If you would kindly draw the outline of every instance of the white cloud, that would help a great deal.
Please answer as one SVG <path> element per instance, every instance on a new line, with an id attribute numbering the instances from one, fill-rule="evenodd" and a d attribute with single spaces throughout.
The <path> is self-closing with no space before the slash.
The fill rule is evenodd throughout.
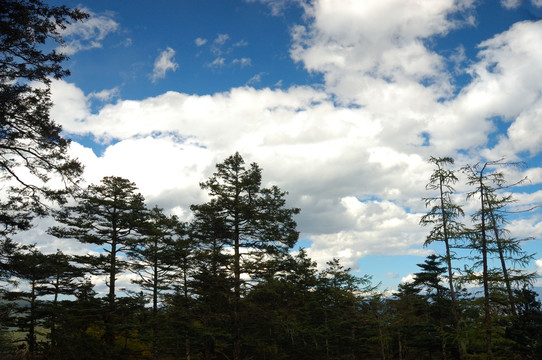
<path id="1" fill-rule="evenodd" d="M 216 57 L 212 62 L 208 64 L 209 67 L 214 68 L 219 68 L 224 66 L 225 64 L 226 59 L 223 57 Z"/>
<path id="2" fill-rule="evenodd" d="M 208 49 L 209 49 L 210 54 L 214 59 L 211 61 L 206 63 L 206 66 L 210 68 L 221 68 L 227 65 L 238 65 L 242 67 L 246 67 L 252 65 L 252 61 L 251 58 L 245 57 L 232 58 L 232 54 L 240 47 L 244 47 L 248 46 L 248 42 L 245 40 L 241 40 L 227 46 L 226 45 L 230 40 L 230 34 L 218 34 L 216 38 L 212 42 Z M 199 48 L 207 43 L 207 39 L 197 38 L 196 40 L 196 44 Z"/>
<path id="3" fill-rule="evenodd" d="M 213 41 L 213 43 L 211 47 L 211 51 L 214 55 L 219 56 L 221 56 L 224 52 L 223 47 L 225 44 L 230 38 L 231 37 L 227 34 L 218 34 L 216 38 Z"/>
<path id="4" fill-rule="evenodd" d="M 207 39 L 198 37 L 198 38 L 195 39 L 195 42 L 196 46 L 200 47 L 206 44 L 208 41 Z"/>
<path id="5" fill-rule="evenodd" d="M 102 42 L 109 34 L 118 31 L 119 25 L 109 14 L 101 15 L 95 14 L 86 8 L 81 9 L 90 15 L 90 17 L 82 22 L 75 22 L 69 25 L 63 30 L 60 31 L 66 43 L 58 50 L 67 55 L 72 55 L 77 52 L 94 48 L 102 48 Z"/>
<path id="6" fill-rule="evenodd" d="M 463 89 L 457 101 L 457 106 L 467 108 L 472 115 L 480 117 L 503 116 L 509 119 L 518 115 L 523 109 L 530 108 L 540 97 L 542 75 L 537 75 L 542 73 L 542 49 L 531 44 L 542 42 L 542 22 L 521 22 L 514 25 L 509 30 L 479 44 L 480 51 L 478 56 L 480 60 L 472 65 L 468 70 L 474 78 L 473 82 Z"/>
<path id="7" fill-rule="evenodd" d="M 134 41 L 130 38 L 126 38 L 120 42 L 118 46 L 125 47 L 127 48 L 128 47 L 132 46 L 133 42 Z"/>
<path id="8" fill-rule="evenodd" d="M 504 156 L 513 159 L 517 153 L 526 152 L 533 154 L 542 151 L 542 130 L 539 119 L 542 113 L 542 65 L 542 49 L 531 44 L 542 42 L 542 22 L 520 22 L 512 26 L 509 30 L 481 43 L 479 56 L 480 60 L 472 65 L 469 70 L 474 79 L 468 86 L 463 89 L 454 104 L 455 109 L 460 113 L 472 118 L 489 118 L 493 116 L 500 116 L 511 123 L 507 131 L 507 136 L 502 138 L 492 151 L 495 158 Z"/>
<path id="9" fill-rule="evenodd" d="M 509 9 L 516 9 L 522 5 L 524 1 L 525 0 L 501 0 L 501 5 L 506 8 Z M 531 4 L 536 7 L 542 7 L 542 0 L 530 0 Z"/>
<path id="10" fill-rule="evenodd" d="M 227 34 L 218 34 L 214 41 L 213 40 L 214 44 L 221 45 L 225 44 L 230 38 L 231 37 Z"/>
<path id="11" fill-rule="evenodd" d="M 522 215 L 524 216 L 520 219 L 512 220 L 507 228 L 510 231 L 511 237 L 524 240 L 533 239 L 538 239 L 542 238 L 542 221 L 533 214 L 526 214 Z M 540 198 L 542 195 L 539 191 L 538 196 L 538 203 L 541 204 Z M 534 200 L 530 200 L 531 204 Z"/>
<path id="12" fill-rule="evenodd" d="M 397 205 L 390 201 L 361 201 L 354 197 L 344 197 L 340 202 L 340 207 L 333 205 L 333 210 L 337 214 L 329 219 L 329 214 L 320 214 L 327 216 L 329 221 L 334 223 L 334 227 L 328 227 L 329 234 L 316 234 L 311 236 L 313 244 L 307 253 L 321 265 L 335 257 L 341 258 L 345 265 L 357 269 L 357 260 L 369 254 L 390 255 L 400 254 L 427 255 L 428 251 L 421 250 L 421 246 L 425 240 L 424 229 L 420 229 L 419 224 L 420 214 L 408 214 L 403 207 Z M 315 230 L 327 231 L 319 227 Z M 325 221 L 324 217 L 319 221 Z"/>
<path id="13" fill-rule="evenodd" d="M 51 110 L 51 118 L 56 122 L 62 124 L 64 130 L 70 132 L 74 131 L 77 132 L 80 127 L 80 124 L 86 120 L 90 114 L 89 102 L 83 91 L 74 85 L 74 84 L 59 80 L 53 80 L 51 84 L 52 100 L 54 104 Z"/>
<path id="14" fill-rule="evenodd" d="M 245 47 L 249 45 L 247 41 L 246 40 L 243 40 L 239 41 L 232 46 L 234 47 Z"/>
<path id="15" fill-rule="evenodd" d="M 314 1 L 313 7 L 307 9 L 307 15 L 313 20 L 309 27 L 299 26 L 293 28 L 292 35 L 294 42 L 291 53 L 294 60 L 302 62 L 308 70 L 323 72 L 328 88 L 347 100 L 355 100 L 364 105 L 369 100 L 365 95 L 372 85 L 372 78 L 385 78 L 387 86 L 391 82 L 404 86 L 413 81 L 417 83 L 423 79 L 431 79 L 434 85 L 430 86 L 438 96 L 447 95 L 450 87 L 448 77 L 442 73 L 442 58 L 425 47 L 422 40 L 435 35 L 442 35 L 455 28 L 471 21 L 469 16 L 465 15 L 463 22 L 449 20 L 451 14 L 466 13 L 471 7 L 472 1 L 457 1 L 439 0 L 426 2 L 398 0 L 384 1 L 343 1 L 339 7 L 329 0 Z"/>
<path id="16" fill-rule="evenodd" d="M 254 85 L 260 83 L 261 81 L 262 76 L 266 74 L 266 73 L 263 72 L 261 73 L 256 74 L 250 78 L 247 82 L 247 85 Z"/>
<path id="17" fill-rule="evenodd" d="M 94 92 L 89 94 L 88 97 L 97 99 L 101 101 L 110 101 L 113 99 L 118 97 L 120 93 L 120 91 L 118 87 L 114 87 L 116 88 L 109 89 L 105 89 L 98 92 Z"/>
<path id="18" fill-rule="evenodd" d="M 513 122 L 507 130 L 507 137 L 503 137 L 497 146 L 492 151 L 508 158 L 515 158 L 515 154 L 523 152 L 527 152 L 534 155 L 542 151 L 542 123 L 540 120 L 542 116 L 542 99 L 535 106 L 525 109 Z"/>
<path id="19" fill-rule="evenodd" d="M 523 0 L 501 0 L 501 5 L 506 8 L 509 9 L 514 9 L 518 7 L 522 4 Z"/>
<path id="20" fill-rule="evenodd" d="M 172 48 L 168 47 L 166 50 L 162 51 L 155 61 L 153 71 L 151 78 L 154 83 L 159 79 L 165 78 L 166 72 L 171 70 L 175 72 L 179 65 L 175 62 L 174 55 L 175 57 L 175 52 Z"/>
<path id="21" fill-rule="evenodd" d="M 426 2 L 397 0 L 383 1 L 343 1 L 339 7 L 329 0 L 321 0 L 306 8 L 306 14 L 310 20 L 308 26 L 297 26 L 292 29 L 293 45 L 291 51 L 292 58 L 301 63 L 310 71 L 323 73 L 327 92 L 333 93 L 339 103 L 361 106 L 382 124 L 383 132 L 379 135 L 386 143 L 407 144 L 422 144 L 422 133 L 429 134 L 429 143 L 437 148 L 441 154 L 451 153 L 459 147 L 468 148 L 480 146 L 492 128 L 492 124 L 484 119 L 477 118 L 474 124 L 472 119 L 458 113 L 454 106 L 441 100 L 453 98 L 453 86 L 443 57 L 425 46 L 425 40 L 437 36 L 443 36 L 454 29 L 472 24 L 470 12 L 473 8 L 472 1 L 455 1 L 441 0 Z M 461 54 L 457 53 L 456 60 L 461 61 Z"/>
<path id="22" fill-rule="evenodd" d="M 231 62 L 236 65 L 240 65 L 241 67 L 241 68 L 252 65 L 252 61 L 250 58 L 246 58 L 244 57 L 239 59 L 235 59 Z"/>

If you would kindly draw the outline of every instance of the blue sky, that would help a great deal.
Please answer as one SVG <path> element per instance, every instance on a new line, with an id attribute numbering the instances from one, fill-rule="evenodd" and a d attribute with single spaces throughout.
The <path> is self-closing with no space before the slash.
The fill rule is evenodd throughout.
<path id="1" fill-rule="evenodd" d="M 87 53 L 85 57 L 74 56 L 72 63 L 73 75 L 71 79 L 90 91 L 98 91 L 108 86 L 113 87 L 121 86 L 122 95 L 128 98 L 142 98 L 172 90 L 194 94 L 206 94 L 224 91 L 247 84 L 259 87 L 276 86 L 281 80 L 283 86 L 299 85 L 317 83 L 321 81 L 319 74 L 309 74 L 299 65 L 292 62 L 289 54 L 290 28 L 303 15 L 300 7 L 292 5 L 284 9 L 279 16 L 271 16 L 269 8 L 263 4 L 232 1 L 201 0 L 157 3 L 152 5 L 146 1 L 124 2 L 108 2 L 94 1 L 82 4 L 99 16 L 106 16 L 118 23 L 118 28 L 103 41 L 104 48 L 94 54 Z M 169 48 L 174 49 L 178 69 L 168 71 L 167 76 L 149 86 L 149 75 L 153 70 L 154 62 L 159 54 Z"/>
<path id="2" fill-rule="evenodd" d="M 257 162 L 263 169 L 264 185 L 276 184 L 288 193 L 289 205 L 303 209 L 297 220 L 303 245 L 320 265 L 336 256 L 356 273 L 373 275 L 375 282 L 382 282 L 382 289 L 395 289 L 435 247 L 422 247 L 428 230 L 417 225 L 425 210 L 421 197 L 431 196 L 424 189 L 432 169 L 426 160 L 431 156 L 453 156 L 459 165 L 499 159 L 528 162 L 528 169 L 506 170 L 511 182 L 528 175 L 531 183 L 516 190 L 520 205 L 540 205 L 542 198 L 542 21 L 542 0 L 513 1 L 435 0 L 316 0 L 64 1 L 50 3 L 82 7 L 92 15 L 85 23 L 71 26 L 64 33 L 71 77 L 53 83 L 54 118 L 74 141 L 71 151 L 86 165 L 85 178 L 91 184 L 108 175 L 120 175 L 135 182 L 149 203 L 190 220 L 189 205 L 207 200 L 197 184 L 211 175 L 215 164 L 238 150 L 248 162 Z M 534 212 L 512 220 L 509 228 L 517 237 L 535 237 L 525 247 L 538 254 L 530 269 L 542 269 L 542 213 Z M 72 252 L 85 252 L 81 245 L 44 237 L 37 227 L 41 247 L 53 251 L 60 246 Z M 475 207 L 459 196 L 468 214 Z M 459 184 L 458 192 L 468 190 Z"/>

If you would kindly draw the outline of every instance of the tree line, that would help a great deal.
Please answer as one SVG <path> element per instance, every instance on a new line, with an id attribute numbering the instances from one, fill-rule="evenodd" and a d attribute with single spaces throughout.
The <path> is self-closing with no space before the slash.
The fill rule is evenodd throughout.
<path id="1" fill-rule="evenodd" d="M 261 188 L 261 170 L 255 162 L 248 167 L 237 152 L 217 165 L 217 172 L 200 186 L 209 192 L 209 202 L 191 207 L 194 219 L 187 224 L 155 207 L 147 208 L 143 197 L 129 180 L 112 176 L 77 193 L 75 203 L 62 205 L 54 215 L 58 225 L 49 229 L 50 235 L 92 246 L 88 255 L 43 254 L 34 246 L 26 246 L 5 240 L 2 253 L 4 358 L 27 356 L 46 359 L 96 358 L 135 359 L 408 359 L 501 358 L 513 354 L 522 359 L 537 358 L 542 346 L 542 308 L 531 286 L 535 274 L 506 264 L 527 264 L 531 257 L 521 249 L 521 240 L 507 237 L 505 209 L 512 200 L 511 196 L 497 194 L 504 184 L 500 171 L 483 174 L 489 164 L 464 168 L 469 183 L 475 178 L 477 187 L 466 195 L 480 194 L 480 207 L 473 215 L 468 227 L 461 222 L 463 211 L 454 201 L 452 184 L 457 181 L 450 158 L 431 158 L 435 168 L 427 187 L 435 196 L 425 199 L 428 209 L 420 224 L 432 226 L 425 244 L 440 241 L 445 243 L 445 253 L 428 255 L 411 282 L 401 284 L 392 295 L 381 294 L 368 276 L 356 277 L 335 258 L 320 272 L 304 250 L 291 252 L 299 236 L 293 217 L 300 209 L 285 207 L 285 193 L 276 187 Z M 108 293 L 101 297 L 93 290 L 97 276 L 104 277 Z M 131 289 L 119 289 L 116 280 L 125 274 L 133 274 Z M 481 295 L 467 291 L 467 285 L 481 285 Z"/>
<path id="2" fill-rule="evenodd" d="M 542 351 L 542 308 L 532 287 L 536 274 L 524 270 L 534 257 L 521 248 L 525 239 L 512 238 L 508 226 L 515 199 L 502 171 L 508 164 L 501 160 L 456 168 L 452 158 L 430 158 L 434 170 L 426 186 L 431 195 L 424 200 L 428 210 L 419 223 L 430 230 L 425 245 L 443 244 L 422 262 L 412 282 L 402 283 L 394 293 L 382 293 L 369 275 L 355 276 L 335 258 L 319 270 L 304 249 L 293 250 L 299 236 L 294 218 L 300 209 L 286 207 L 286 193 L 276 186 L 262 187 L 262 169 L 255 163 L 247 164 L 238 152 L 217 164 L 215 173 L 199 186 L 209 194 L 208 202 L 191 206 L 192 220 L 186 223 L 156 207 L 149 208 L 133 181 L 116 176 L 105 177 L 98 183 L 81 188 L 82 165 L 67 155 L 70 142 L 62 136 L 60 127 L 50 117 L 50 80 L 70 74 L 61 65 L 68 57 L 51 47 L 51 41 L 62 44 L 61 28 L 89 17 L 80 10 L 48 5 L 39 0 L 0 0 L 0 171 L 2 175 L 0 213 L 0 359 L 361 359 L 537 359 Z M 47 230 L 50 236 L 88 248 L 85 255 L 68 255 L 62 249 L 50 254 L 42 253 L 37 245 L 23 245 L 12 240 L 12 235 L 30 230 L 34 217 L 52 216 L 56 224 Z M 457 193 L 458 173 L 463 175 L 465 192 Z M 461 202 L 466 201 L 476 210 L 466 216 Z M 122 289 L 128 278 L 133 284 Z"/>

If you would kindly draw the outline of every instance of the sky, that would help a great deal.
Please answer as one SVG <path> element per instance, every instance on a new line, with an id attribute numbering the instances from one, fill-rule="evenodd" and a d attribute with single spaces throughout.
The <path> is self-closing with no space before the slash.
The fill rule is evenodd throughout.
<path id="1" fill-rule="evenodd" d="M 216 0 L 52 1 L 48 3 L 83 8 L 91 17 L 64 30 L 65 45 L 58 49 L 71 57 L 66 64 L 72 76 L 52 83 L 53 119 L 63 127 L 65 136 L 73 140 L 70 152 L 85 165 L 85 181 L 97 184 L 105 175 L 121 176 L 135 182 L 150 207 L 159 206 L 185 220 L 190 220 L 189 206 L 208 200 L 198 183 L 209 178 L 218 163 L 238 151 L 248 163 L 256 162 L 263 170 L 263 186 L 276 185 L 288 193 L 286 205 L 302 209 L 296 219 L 300 233 L 299 247 L 304 247 L 319 266 L 336 257 L 355 274 L 367 274 L 386 291 L 411 278 L 427 255 L 442 250 L 438 245 L 422 246 L 430 229 L 419 226 L 420 217 L 427 211 L 422 198 L 435 195 L 424 189 L 433 169 L 429 157 L 453 156 L 458 166 L 501 159 L 526 162 L 525 168 L 504 168 L 508 180 L 512 183 L 527 175 L 530 181 L 514 189 L 519 208 L 542 204 L 542 20 L 542 0 Z M 542 211 L 536 211 L 511 217 L 509 227 L 513 236 L 534 238 L 524 248 L 537 255 L 528 269 L 542 271 Z M 44 232 L 49 220 L 42 220 L 33 233 L 25 235 L 25 241 L 36 241 L 44 251 L 85 252 L 82 244 L 48 237 Z M 470 214 L 476 207 L 462 195 L 457 199 Z M 459 192 L 467 190 L 465 184 L 456 185 Z"/>

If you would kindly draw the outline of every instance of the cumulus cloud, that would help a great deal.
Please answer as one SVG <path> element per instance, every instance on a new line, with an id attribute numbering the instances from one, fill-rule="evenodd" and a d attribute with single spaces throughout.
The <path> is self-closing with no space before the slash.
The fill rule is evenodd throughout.
<path id="1" fill-rule="evenodd" d="M 90 116 L 90 104 L 88 99 L 82 90 L 72 83 L 68 83 L 62 80 L 54 80 L 51 84 L 52 100 L 54 104 L 51 110 L 51 117 L 54 121 L 63 125 L 64 130 L 69 132 L 73 129 L 78 129 L 80 125 L 79 124 L 85 121 Z"/>
<path id="2" fill-rule="evenodd" d="M 485 41 L 480 44 L 479 61 L 473 64 L 468 70 L 475 79 L 463 89 L 458 97 L 454 102 L 454 107 L 461 113 L 473 118 L 487 118 L 498 116 L 511 123 L 508 128 L 506 137 L 502 137 L 492 151 L 498 157 L 515 158 L 515 153 L 528 152 L 533 155 L 541 150 L 542 135 L 540 133 L 540 123 L 539 119 L 542 109 L 542 95 L 541 90 L 542 74 L 542 49 L 531 45 L 542 41 L 542 22 L 521 22 L 515 24 L 508 30 Z"/>
<path id="3" fill-rule="evenodd" d="M 372 95 L 369 89 L 376 84 L 370 79 L 383 78 L 389 82 L 407 85 L 413 82 L 417 83 L 424 79 L 431 79 L 433 84 L 431 87 L 437 96 L 445 96 L 449 90 L 449 78 L 442 72 L 443 62 L 441 57 L 424 46 L 423 40 L 436 35 L 443 35 L 455 28 L 471 21 L 468 12 L 473 4 L 468 0 L 453 2 L 442 0 L 427 2 L 397 0 L 387 1 L 343 1 L 340 6 L 335 6 L 334 1 L 322 0 L 315 3 L 306 13 L 313 19 L 308 26 L 298 26 L 293 28 L 292 35 L 294 42 L 291 53 L 294 60 L 302 62 L 308 70 L 323 72 L 329 89 L 348 100 L 357 100 L 364 104 L 367 100 L 366 94 Z M 451 14 L 464 14 L 458 21 Z"/>
<path id="4" fill-rule="evenodd" d="M 169 46 L 166 50 L 162 51 L 155 61 L 152 75 L 151 76 L 152 81 L 155 82 L 159 79 L 165 78 L 166 72 L 171 70 L 175 72 L 179 65 L 175 61 L 174 57 L 176 52 L 171 48 Z"/>
<path id="5" fill-rule="evenodd" d="M 499 115 L 509 118 L 516 116 L 524 109 L 529 108 L 540 98 L 539 90 L 541 77 L 536 75 L 542 70 L 542 49 L 531 45 L 542 41 L 542 22 L 521 22 L 513 25 L 510 29 L 483 42 L 479 45 L 480 51 L 478 56 L 480 60 L 472 65 L 468 70 L 475 80 L 463 89 L 458 100 L 458 106 L 468 107 L 473 114 L 482 117 L 488 117 Z"/>
<path id="6" fill-rule="evenodd" d="M 81 9 L 90 15 L 90 17 L 82 22 L 75 22 L 69 25 L 64 29 L 60 31 L 66 43 L 58 49 L 58 50 L 67 55 L 72 55 L 79 51 L 102 47 L 103 40 L 110 34 L 116 32 L 119 28 L 119 24 L 114 20 L 110 14 L 98 15 L 85 8 Z"/>
<path id="7" fill-rule="evenodd" d="M 406 254 L 423 256 L 430 253 L 426 250 L 420 250 L 425 239 L 424 230 L 419 227 L 420 214 L 408 214 L 403 207 L 397 205 L 390 201 L 362 201 L 353 197 L 346 197 L 340 200 L 342 211 L 336 205 L 333 211 L 340 211 L 336 216 L 344 219 L 341 225 L 342 230 L 329 228 L 330 234 L 315 234 L 311 236 L 313 243 L 308 252 L 310 256 L 321 264 L 334 258 L 340 258 L 344 263 L 353 268 L 357 268 L 357 261 L 368 254 L 379 255 L 391 255 Z M 324 232 L 326 229 L 317 229 Z"/>

